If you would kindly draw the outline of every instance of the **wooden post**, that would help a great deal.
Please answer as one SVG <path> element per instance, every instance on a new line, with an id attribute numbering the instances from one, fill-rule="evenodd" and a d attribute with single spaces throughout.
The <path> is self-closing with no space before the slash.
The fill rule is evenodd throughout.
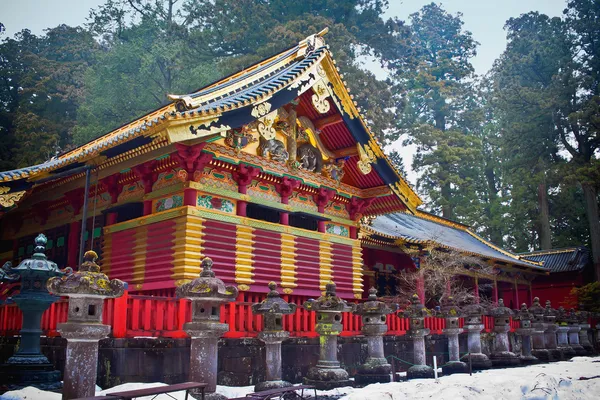
<path id="1" fill-rule="evenodd" d="M 520 308 L 519 297 L 519 289 L 517 281 L 515 281 L 514 284 L 514 300 L 515 304 L 514 305 L 514 309 L 518 309 Z"/>
<path id="2" fill-rule="evenodd" d="M 128 315 L 128 292 L 129 291 L 125 290 L 123 296 L 114 299 L 114 302 L 112 302 L 114 309 L 113 311 L 114 319 L 112 330 L 113 338 L 125 338 L 126 336 Z"/>
<path id="3" fill-rule="evenodd" d="M 70 223 L 68 238 L 67 243 L 67 249 L 68 253 L 67 258 L 67 266 L 74 268 L 78 267 L 78 263 L 77 259 L 79 246 L 78 248 L 81 225 L 78 221 Z"/>
<path id="4" fill-rule="evenodd" d="M 474 290 L 475 300 L 476 304 L 479 304 L 480 302 L 479 288 L 479 284 L 478 277 L 475 277 L 474 280 Z"/>
<path id="5" fill-rule="evenodd" d="M 497 305 L 498 303 L 498 285 L 497 280 L 494 280 L 493 292 L 492 293 L 494 305 Z"/>

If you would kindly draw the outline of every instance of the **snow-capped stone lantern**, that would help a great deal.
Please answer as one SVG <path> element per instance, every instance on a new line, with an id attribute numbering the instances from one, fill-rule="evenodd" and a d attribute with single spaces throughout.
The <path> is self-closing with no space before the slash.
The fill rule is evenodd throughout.
<path id="1" fill-rule="evenodd" d="M 395 312 L 397 308 L 397 304 L 389 305 L 377 299 L 377 291 L 374 287 L 369 290 L 369 296 L 367 302 L 353 305 L 353 313 L 362 317 L 362 333 L 367 337 L 368 351 L 368 355 L 365 363 L 359 366 L 355 381 L 361 384 L 368 384 L 380 382 L 390 382 L 391 367 L 384 355 L 383 336 L 388 330 L 386 322 L 388 314 Z"/>
<path id="2" fill-rule="evenodd" d="M 113 298 L 122 296 L 126 287 L 125 283 L 117 279 L 111 280 L 102 272 L 96 262 L 98 255 L 93 251 L 87 251 L 84 255 L 84 260 L 77 272 L 59 278 L 55 277 L 48 280 L 47 285 L 47 290 L 56 295 L 69 297 L 69 302 L 67 322 L 58 324 L 58 331 L 67 341 L 67 345 L 62 396 L 64 400 L 94 396 L 96 383 L 98 354 L 98 341 L 110 334 L 111 326 L 102 324 L 103 307 L 105 298 Z"/>
<path id="3" fill-rule="evenodd" d="M 558 349 L 562 352 L 563 358 L 568 360 L 577 355 L 575 351 L 569 344 L 568 336 L 569 328 L 568 324 L 569 320 L 569 313 L 561 306 L 557 311 L 557 321 L 558 325 L 557 332 L 557 343 Z"/>
<path id="4" fill-rule="evenodd" d="M 569 329 L 568 334 L 569 344 L 573 349 L 576 353 L 577 356 L 586 356 L 587 352 L 579 342 L 579 333 L 581 329 L 579 325 L 580 319 L 573 307 L 569 312 L 568 319 L 568 323 Z"/>
<path id="5" fill-rule="evenodd" d="M 547 348 L 551 356 L 555 360 L 559 360 L 563 359 L 562 352 L 558 349 L 557 344 L 557 332 L 558 326 L 556 321 L 557 317 L 556 310 L 552 308 L 550 300 L 546 300 L 544 315 L 545 328 L 544 335 L 546 348 Z"/>
<path id="6" fill-rule="evenodd" d="M 464 325 L 464 329 L 468 334 L 467 338 L 468 350 L 469 354 L 463 356 L 462 360 L 469 363 L 469 355 L 472 369 L 479 370 L 491 368 L 492 364 L 488 357 L 482 352 L 481 339 L 481 332 L 484 328 L 482 321 L 482 316 L 486 310 L 481 305 L 476 303 L 465 307 L 464 312 L 465 316 Z"/>
<path id="7" fill-rule="evenodd" d="M 429 315 L 428 311 L 421 302 L 417 294 L 414 294 L 411 299 L 411 303 L 406 310 L 399 313 L 399 317 L 409 318 L 409 328 L 407 335 L 413 342 L 413 364 L 407 371 L 407 379 L 433 378 L 435 376 L 432 368 L 426 364 L 425 344 L 424 339 L 431 331 L 424 327 L 424 318 Z"/>
<path id="8" fill-rule="evenodd" d="M 520 360 L 519 357 L 510 351 L 508 333 L 510 330 L 510 319 L 513 314 L 512 310 L 511 310 L 505 306 L 502 298 L 500 298 L 496 307 L 492 308 L 489 314 L 494 317 L 495 346 L 490 358 L 494 366 L 514 366 L 520 364 Z"/>
<path id="9" fill-rule="evenodd" d="M 282 380 L 282 369 L 281 346 L 282 341 L 289 337 L 289 332 L 283 330 L 283 315 L 294 314 L 297 308 L 296 304 L 286 302 L 280 296 L 275 282 L 270 282 L 268 286 L 270 290 L 265 300 L 259 303 L 252 305 L 252 310 L 254 314 L 263 315 L 264 326 L 263 331 L 258 334 L 258 338 L 264 342 L 266 347 L 266 381 L 256 384 L 254 388 L 255 392 L 272 389 L 292 386 L 292 384 Z"/>
<path id="10" fill-rule="evenodd" d="M 532 354 L 538 359 L 543 362 L 554 361 L 550 353 L 546 348 L 544 331 L 546 330 L 546 325 L 544 317 L 545 309 L 540 304 L 539 297 L 534 297 L 532 306 L 528 309 L 532 316 L 532 323 L 533 333 L 532 337 L 533 347 Z"/>
<path id="11" fill-rule="evenodd" d="M 32 386 L 45 390 L 55 390 L 61 388 L 60 374 L 40 351 L 41 320 L 43 313 L 59 298 L 50 294 L 45 287 L 48 279 L 70 273 L 71 269 L 60 270 L 57 264 L 47 259 L 45 252 L 47 241 L 46 235 L 41 234 L 36 237 L 34 253 L 30 259 L 23 260 L 18 266 L 13 268 L 11 263 L 5 263 L 0 272 L 0 280 L 7 282 L 21 282 L 20 292 L 11 298 L 23 313 L 22 328 L 20 332 L 20 344 L 15 354 L 9 358 L 6 364 L 0 366 L 0 384 L 10 390 L 20 389 L 27 386 Z"/>
<path id="12" fill-rule="evenodd" d="M 317 313 L 317 322 L 314 330 L 321 336 L 320 345 L 320 353 L 318 362 L 316 366 L 309 369 L 307 376 L 304 380 L 306 384 L 313 385 L 320 390 L 329 390 L 338 387 L 346 386 L 350 384 L 348 372 L 341 368 L 337 355 L 337 339 L 343 328 L 342 323 L 342 317 L 341 313 L 351 311 L 351 307 L 343 300 L 336 295 L 336 286 L 332 281 L 326 285 L 325 294 L 316 300 L 310 299 L 303 304 L 303 308 L 309 311 L 313 311 Z"/>
<path id="13" fill-rule="evenodd" d="M 580 328 L 579 335 L 579 341 L 580 345 L 584 348 L 589 355 L 594 354 L 594 346 L 590 343 L 589 338 L 588 332 L 591 326 L 589 322 L 590 313 L 586 311 L 580 311 L 576 314 L 579 318 L 579 324 Z"/>
<path id="14" fill-rule="evenodd" d="M 199 277 L 178 287 L 176 291 L 177 297 L 190 299 L 192 303 L 192 321 L 184 324 L 183 328 L 191 338 L 189 377 L 190 381 L 207 383 L 205 399 L 226 399 L 226 397 L 216 393 L 218 350 L 218 339 L 229 329 L 229 325 L 220 322 L 220 308 L 221 304 L 235 301 L 239 290 L 234 286 L 225 286 L 224 282 L 216 277 L 212 269 L 213 261 L 209 258 L 204 258 L 201 263 L 201 272 Z M 192 391 L 192 395 L 199 398 L 200 392 Z"/>
<path id="15" fill-rule="evenodd" d="M 461 316 L 461 311 L 454 299 L 451 297 L 441 305 L 441 312 L 442 317 L 445 318 L 446 327 L 442 332 L 448 337 L 448 344 L 449 360 L 442 368 L 444 375 L 447 375 L 455 373 L 464 373 L 468 372 L 468 365 L 460 360 L 459 349 L 459 342 L 458 335 L 464 331 L 464 329 L 459 327 L 459 319 Z"/>

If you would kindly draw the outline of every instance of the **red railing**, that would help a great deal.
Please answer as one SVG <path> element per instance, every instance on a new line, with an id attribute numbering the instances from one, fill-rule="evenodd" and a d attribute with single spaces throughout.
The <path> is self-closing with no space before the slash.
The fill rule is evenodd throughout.
<path id="1" fill-rule="evenodd" d="M 126 292 L 121 298 L 104 300 L 103 323 L 112 326 L 112 336 L 116 338 L 135 337 L 155 337 L 182 338 L 187 336 L 183 329 L 183 323 L 191 321 L 191 302 L 171 297 L 130 295 Z M 251 305 L 264 299 L 266 295 L 242 292 L 235 301 L 221 306 L 221 322 L 229 323 L 229 331 L 224 335 L 230 338 L 255 337 L 262 329 L 262 317 L 252 314 Z M 283 295 L 284 300 L 297 305 L 296 313 L 283 317 L 283 327 L 293 337 L 315 337 L 316 314 L 302 309 L 302 304 L 307 300 L 307 296 Z M 57 325 L 67 320 L 68 300 L 62 299 L 55 303 L 42 315 L 42 330 L 46 336 L 58 336 Z M 15 304 L 0 306 L 0 335 L 17 335 L 22 326 L 22 313 Z M 361 335 L 362 321 L 361 317 L 348 312 L 342 314 L 343 336 Z M 409 328 L 409 318 L 400 318 L 396 313 L 387 316 L 388 335 L 404 335 Z M 445 319 L 436 317 L 427 317 L 424 322 L 425 326 L 433 334 L 441 334 L 445 326 Z M 492 332 L 494 324 L 493 317 L 483 316 L 484 332 Z M 519 322 L 511 319 L 510 325 L 512 331 L 519 327 Z M 464 318 L 459 318 L 459 327 L 464 327 Z"/>

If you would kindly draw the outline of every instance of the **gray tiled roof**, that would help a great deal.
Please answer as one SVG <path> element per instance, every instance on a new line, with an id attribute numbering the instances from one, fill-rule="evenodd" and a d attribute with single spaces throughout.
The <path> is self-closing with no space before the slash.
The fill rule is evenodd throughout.
<path id="1" fill-rule="evenodd" d="M 531 261 L 543 262 L 545 268 L 549 269 L 552 272 L 559 272 L 578 271 L 584 269 L 590 262 L 590 251 L 585 247 L 576 247 L 572 248 L 558 249 L 553 250 L 539 251 L 527 253 L 521 253 L 520 256 Z"/>
<path id="2" fill-rule="evenodd" d="M 417 243 L 434 242 L 448 248 L 463 251 L 509 263 L 540 269 L 544 268 L 524 260 L 519 259 L 517 255 L 500 249 L 465 228 L 461 229 L 406 213 L 395 213 L 377 217 L 371 227 L 375 231 L 385 236 L 405 239 L 409 242 Z"/>

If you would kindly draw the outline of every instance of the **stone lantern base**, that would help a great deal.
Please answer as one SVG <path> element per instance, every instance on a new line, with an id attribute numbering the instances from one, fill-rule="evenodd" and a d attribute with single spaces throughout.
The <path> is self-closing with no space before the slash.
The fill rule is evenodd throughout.
<path id="1" fill-rule="evenodd" d="M 475 370 L 483 370 L 488 369 L 492 367 L 492 363 L 490 359 L 485 354 L 481 353 L 472 353 L 462 356 L 461 360 L 465 362 L 468 367 L 469 361 L 469 357 L 470 357 L 472 369 Z"/>
<path id="2" fill-rule="evenodd" d="M 279 381 L 270 381 L 260 382 L 255 385 L 254 390 L 256 392 L 264 391 L 274 389 L 276 389 L 293 386 L 294 385 L 289 382 L 281 380 L 277 380 Z"/>
<path id="3" fill-rule="evenodd" d="M 566 358 L 561 350 L 561 349 L 556 348 L 554 349 L 548 349 L 549 353 L 550 353 L 551 357 L 554 361 L 557 361 L 566 360 Z"/>
<path id="4" fill-rule="evenodd" d="M 61 375 L 60 371 L 55 370 L 53 365 L 50 362 L 38 364 L 17 364 L 9 362 L 0 366 L 0 391 L 9 391 L 22 389 L 28 386 L 32 386 L 41 390 L 54 391 L 62 388 Z"/>
<path id="5" fill-rule="evenodd" d="M 533 349 L 532 351 L 532 355 L 536 357 L 540 362 L 546 362 L 557 361 L 552 355 L 549 351 L 548 349 Z"/>
<path id="6" fill-rule="evenodd" d="M 361 385 L 366 385 L 374 383 L 386 383 L 391 382 L 391 366 L 385 358 L 367 358 L 366 362 L 358 368 L 357 376 L 355 374 L 355 382 Z"/>
<path id="7" fill-rule="evenodd" d="M 319 390 L 330 390 L 339 387 L 348 386 L 352 386 L 352 383 L 349 379 L 348 372 L 338 366 L 336 367 L 327 367 L 318 365 L 315 367 L 311 367 L 308 372 L 307 376 L 304 380 L 304 384 L 313 385 Z"/>
<path id="8" fill-rule="evenodd" d="M 433 368 L 427 365 L 414 365 L 407 370 L 407 379 L 427 379 L 434 378 L 434 373 Z"/>
<path id="9" fill-rule="evenodd" d="M 469 371 L 468 366 L 465 362 L 459 361 L 450 361 L 443 366 L 442 367 L 442 371 L 444 375 L 449 375 L 459 373 L 468 373 Z"/>
<path id="10" fill-rule="evenodd" d="M 501 352 L 495 352 L 491 354 L 490 359 L 494 367 L 506 367 L 517 366 L 521 364 L 521 359 L 515 354 L 509 351 L 503 351 Z"/>
<path id="11" fill-rule="evenodd" d="M 568 360 L 576 356 L 577 354 L 573 348 L 567 345 L 558 345 L 558 349 L 562 352 L 562 355 L 564 360 Z"/>

